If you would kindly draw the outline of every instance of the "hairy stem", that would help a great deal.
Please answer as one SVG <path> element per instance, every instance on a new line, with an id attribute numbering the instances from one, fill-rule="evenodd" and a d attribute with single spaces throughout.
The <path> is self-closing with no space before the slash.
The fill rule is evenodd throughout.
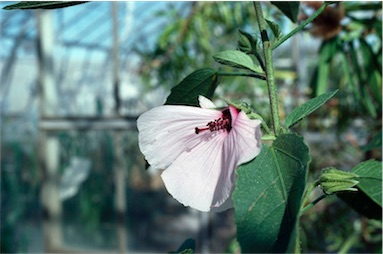
<path id="1" fill-rule="evenodd" d="M 275 135 L 278 135 L 280 131 L 280 124 L 277 93 L 277 87 L 276 89 L 274 74 L 272 58 L 272 47 L 271 42 L 268 37 L 266 30 L 266 22 L 263 15 L 260 2 L 253 2 L 255 10 L 262 41 L 264 58 L 265 59 L 266 73 L 266 81 L 267 81 L 269 97 L 271 112 L 273 127 Z"/>

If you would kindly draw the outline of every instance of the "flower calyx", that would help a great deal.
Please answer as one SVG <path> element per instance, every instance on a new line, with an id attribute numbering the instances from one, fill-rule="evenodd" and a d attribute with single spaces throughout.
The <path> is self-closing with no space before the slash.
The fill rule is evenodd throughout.
<path id="1" fill-rule="evenodd" d="M 339 170 L 333 167 L 329 167 L 324 169 L 318 181 L 318 184 L 326 194 L 330 194 L 338 192 L 349 191 L 358 191 L 358 189 L 354 187 L 360 182 L 357 180 L 359 176 L 353 173 Z"/>

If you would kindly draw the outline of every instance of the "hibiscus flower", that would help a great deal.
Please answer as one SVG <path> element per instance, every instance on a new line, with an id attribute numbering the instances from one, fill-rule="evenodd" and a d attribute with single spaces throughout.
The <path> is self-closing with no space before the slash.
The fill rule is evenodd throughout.
<path id="1" fill-rule="evenodd" d="M 250 161 L 260 153 L 261 143 L 260 120 L 249 119 L 243 111 L 231 105 L 222 109 L 217 109 L 213 102 L 203 96 L 199 96 L 199 107 L 176 105 L 165 105 L 154 108 L 142 114 L 137 120 L 139 147 L 149 164 L 154 168 L 165 169 L 161 176 L 168 192 L 177 200 L 185 206 L 189 206 L 201 211 L 223 211 L 233 206 L 231 196 L 235 182 L 235 170 L 240 164 Z"/>

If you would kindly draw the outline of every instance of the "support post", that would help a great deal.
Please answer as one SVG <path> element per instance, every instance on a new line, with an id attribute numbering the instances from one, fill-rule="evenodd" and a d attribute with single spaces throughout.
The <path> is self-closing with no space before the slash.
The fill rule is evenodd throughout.
<path id="1" fill-rule="evenodd" d="M 40 195 L 43 211 L 43 216 L 44 244 L 46 252 L 54 252 L 62 248 L 63 244 L 62 239 L 62 229 L 61 225 L 62 205 L 59 195 L 58 183 L 59 153 L 59 143 L 56 137 L 51 136 L 44 131 L 40 131 L 40 143 L 42 144 L 39 148 L 40 165 L 42 168 L 44 177 Z"/>
<path id="2" fill-rule="evenodd" d="M 117 230 L 119 249 L 120 253 L 126 253 L 127 249 L 127 240 L 126 219 L 126 182 L 124 156 L 123 150 L 122 133 L 116 130 L 112 133 L 113 137 L 115 160 L 114 171 L 116 191 L 115 194 L 115 204 L 117 216 Z M 119 90 L 120 82 L 119 69 L 120 65 L 119 50 L 119 33 L 118 6 L 119 2 L 111 2 L 113 23 L 112 22 L 113 39 L 113 46 L 112 50 L 113 62 L 113 86 L 115 105 L 115 115 L 120 116 L 120 97 Z"/>
<path id="3" fill-rule="evenodd" d="M 60 146 L 57 138 L 40 129 L 39 136 L 39 161 L 40 167 L 44 176 L 40 196 L 43 209 L 44 220 L 43 224 L 44 236 L 44 244 L 45 252 L 54 252 L 62 248 L 63 242 L 61 221 L 62 211 L 62 205 L 59 196 L 58 182 L 59 176 L 59 162 Z M 53 50 L 54 42 L 53 19 L 53 15 L 52 11 L 46 10 L 38 10 L 37 15 L 38 47 L 39 73 L 39 106 L 40 118 L 47 116 L 53 116 L 57 114 L 58 104 L 58 96 L 54 80 L 54 65 Z"/>
<path id="4" fill-rule="evenodd" d="M 122 253 L 126 253 L 127 249 L 127 236 L 125 215 L 126 213 L 126 179 L 124 155 L 123 144 L 123 137 L 122 133 L 118 131 L 113 131 L 114 155 L 114 175 L 115 179 L 114 180 L 116 188 L 115 191 L 115 207 L 117 215 L 117 232 L 119 252 Z"/>

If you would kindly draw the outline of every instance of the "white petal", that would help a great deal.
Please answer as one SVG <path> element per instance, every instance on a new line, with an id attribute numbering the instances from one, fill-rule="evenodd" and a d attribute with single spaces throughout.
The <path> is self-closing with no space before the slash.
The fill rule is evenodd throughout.
<path id="1" fill-rule="evenodd" d="M 222 155 L 223 142 L 227 135 L 223 130 L 219 132 L 205 132 L 204 137 L 205 135 L 206 140 L 204 140 L 190 151 L 186 151 L 180 154 L 177 158 L 161 175 L 167 189 L 170 194 L 177 200 L 184 205 L 203 211 L 209 211 L 213 203 L 217 203 L 214 199 L 217 184 L 221 176 L 222 170 L 222 164 L 223 160 Z"/>
<path id="2" fill-rule="evenodd" d="M 154 108 L 146 112 L 139 117 L 137 121 L 137 125 L 139 132 L 138 136 L 140 149 L 144 155 L 149 164 L 156 168 L 167 168 L 183 151 L 189 151 L 202 141 L 203 135 L 195 134 L 195 127 L 204 127 L 208 122 L 221 117 L 221 112 L 216 110 L 197 108 L 199 107 L 181 106 L 173 106 L 167 105 Z"/>
<path id="3" fill-rule="evenodd" d="M 233 123 L 232 129 L 229 134 L 224 144 L 225 150 L 228 154 L 236 158 L 232 161 L 236 161 L 237 165 L 238 166 L 253 159 L 260 153 L 261 149 L 261 130 L 260 132 L 261 121 L 259 120 L 249 119 L 245 113 L 241 111 L 236 118 Z"/>
<path id="4" fill-rule="evenodd" d="M 215 104 L 209 99 L 201 95 L 198 98 L 200 107 L 203 108 L 208 109 L 208 108 L 212 109 L 216 108 Z"/>
<path id="5" fill-rule="evenodd" d="M 214 198 L 216 202 L 212 204 L 215 207 L 219 207 L 223 205 L 223 201 L 228 200 L 231 195 L 234 188 L 235 180 L 235 176 L 234 171 L 238 166 L 255 158 L 261 152 L 261 137 L 260 128 L 261 120 L 250 120 L 242 110 L 237 116 L 233 115 L 233 125 L 231 130 L 225 140 L 223 146 L 223 162 L 224 168 L 222 169 L 222 173 L 217 184 L 216 191 Z"/>
<path id="6" fill-rule="evenodd" d="M 234 207 L 234 204 L 232 199 L 231 197 L 227 199 L 224 203 L 217 207 L 211 207 L 211 211 L 214 212 L 222 212 Z"/>

